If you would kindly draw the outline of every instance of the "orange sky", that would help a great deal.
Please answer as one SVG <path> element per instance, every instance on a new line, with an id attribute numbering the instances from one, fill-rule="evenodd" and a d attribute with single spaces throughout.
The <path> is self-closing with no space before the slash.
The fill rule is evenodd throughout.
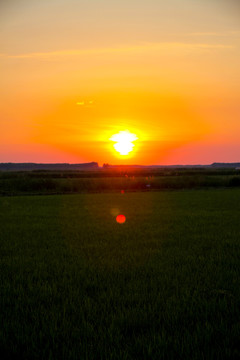
<path id="1" fill-rule="evenodd" d="M 47 1 L 27 0 L 11 1 L 3 0 L 0 5 L 1 51 L 0 55 L 1 77 L 0 128 L 0 162 L 84 162 L 97 161 L 101 165 L 105 162 L 113 164 L 189 164 L 219 162 L 240 162 L 240 8 L 238 1 L 228 0 L 150 0 L 146 1 L 128 0 L 115 1 L 105 0 L 51 0 Z M 120 156 L 114 149 L 109 137 L 122 130 L 128 130 L 139 137 L 130 156 Z"/>

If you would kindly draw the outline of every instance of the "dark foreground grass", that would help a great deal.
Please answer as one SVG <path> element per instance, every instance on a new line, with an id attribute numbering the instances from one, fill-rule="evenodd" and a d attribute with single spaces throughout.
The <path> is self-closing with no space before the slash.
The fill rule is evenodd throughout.
<path id="1" fill-rule="evenodd" d="M 90 194 L 55 196 L 33 196 L 0 198 L 0 281 L 0 347 L 2 359 L 184 359 L 238 359 L 240 355 L 239 339 L 240 335 L 240 289 L 239 285 L 240 271 L 239 251 L 240 247 L 240 189 L 149 193 L 107 194 Z M 117 224 L 114 216 L 119 212 L 126 216 L 126 224 Z"/>

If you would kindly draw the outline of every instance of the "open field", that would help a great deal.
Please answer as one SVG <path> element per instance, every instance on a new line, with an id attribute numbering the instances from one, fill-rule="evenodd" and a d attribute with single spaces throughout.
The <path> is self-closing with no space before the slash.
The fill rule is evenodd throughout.
<path id="1" fill-rule="evenodd" d="M 1 197 L 0 202 L 0 309 L 0 349 L 4 359 L 184 359 L 236 359 L 240 357 L 239 339 L 240 335 L 240 252 L 240 189 L 214 189 L 208 190 L 92 194 Z M 120 226 L 114 218 L 119 213 L 126 215 L 126 222 Z"/>
<path id="2" fill-rule="evenodd" d="M 36 171 L 0 172 L 0 196 L 2 195 L 41 194 L 69 194 L 103 192 L 117 192 L 121 190 L 128 191 L 149 191 L 154 190 L 177 189 L 217 188 L 226 187 L 240 187 L 240 171 L 233 169 L 133 169 L 135 168 L 123 169 L 114 169 L 116 170 L 78 171 Z"/>

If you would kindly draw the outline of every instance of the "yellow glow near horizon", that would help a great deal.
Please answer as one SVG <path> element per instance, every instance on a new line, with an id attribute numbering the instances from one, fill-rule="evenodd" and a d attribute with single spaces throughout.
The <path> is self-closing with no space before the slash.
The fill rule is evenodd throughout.
<path id="1" fill-rule="evenodd" d="M 118 133 L 113 135 L 110 139 L 110 140 L 115 142 L 115 144 L 113 145 L 116 151 L 120 153 L 120 155 L 126 156 L 127 155 L 132 151 L 135 145 L 134 146 L 133 141 L 137 140 L 139 138 L 134 134 L 133 134 L 128 131 L 121 131 Z"/>

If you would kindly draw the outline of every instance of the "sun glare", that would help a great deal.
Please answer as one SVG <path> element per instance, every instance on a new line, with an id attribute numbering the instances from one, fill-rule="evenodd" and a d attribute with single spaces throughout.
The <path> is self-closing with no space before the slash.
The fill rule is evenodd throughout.
<path id="1" fill-rule="evenodd" d="M 121 131 L 118 133 L 113 135 L 110 139 L 110 140 L 115 142 L 115 144 L 113 145 L 116 151 L 120 153 L 120 155 L 128 155 L 133 149 L 135 145 L 132 142 L 138 139 L 136 135 L 131 133 L 128 131 Z"/>

